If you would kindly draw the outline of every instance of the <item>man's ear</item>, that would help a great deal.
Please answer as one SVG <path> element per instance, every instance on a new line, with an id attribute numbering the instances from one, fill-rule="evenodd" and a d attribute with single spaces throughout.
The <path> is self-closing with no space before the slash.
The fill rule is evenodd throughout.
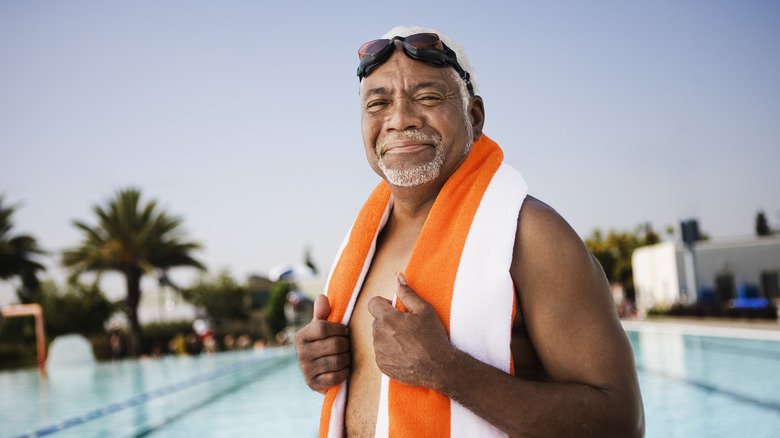
<path id="1" fill-rule="evenodd" d="M 470 98 L 469 111 L 469 115 L 473 130 L 474 135 L 473 140 L 478 141 L 481 137 L 485 119 L 485 112 L 483 100 L 480 96 L 475 96 Z"/>

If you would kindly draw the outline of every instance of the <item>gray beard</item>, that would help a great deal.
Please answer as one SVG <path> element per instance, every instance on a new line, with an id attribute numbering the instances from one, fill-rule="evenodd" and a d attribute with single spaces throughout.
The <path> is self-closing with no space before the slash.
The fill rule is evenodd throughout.
<path id="1" fill-rule="evenodd" d="M 387 180 L 390 184 L 401 187 L 414 187 L 430 183 L 436 179 L 440 174 L 444 163 L 445 154 L 441 137 L 437 135 L 428 135 L 418 131 L 395 131 L 387 136 L 376 148 L 378 159 L 377 164 Z M 429 162 L 402 169 L 388 168 L 384 160 L 384 154 L 386 146 L 391 142 L 401 138 L 413 139 L 434 144 L 435 146 L 433 159 Z M 470 141 L 464 151 L 464 155 L 468 155 L 474 142 Z"/>
<path id="2" fill-rule="evenodd" d="M 443 164 L 444 158 L 441 152 L 441 146 L 437 146 L 433 160 L 426 163 L 403 169 L 392 169 L 388 168 L 381 157 L 378 162 L 378 166 L 382 171 L 390 184 L 401 187 L 415 187 L 429 183 L 439 176 Z"/>
<path id="3" fill-rule="evenodd" d="M 387 179 L 388 183 L 401 187 L 414 187 L 432 182 L 440 174 L 444 159 L 442 140 L 440 136 L 435 134 L 430 135 L 416 130 L 410 131 L 394 131 L 390 133 L 376 147 L 376 151 L 378 158 L 377 164 Z M 384 158 L 387 146 L 392 142 L 400 139 L 410 139 L 433 144 L 435 147 L 434 154 L 434 158 L 429 162 L 405 168 L 389 168 L 385 162 Z"/>

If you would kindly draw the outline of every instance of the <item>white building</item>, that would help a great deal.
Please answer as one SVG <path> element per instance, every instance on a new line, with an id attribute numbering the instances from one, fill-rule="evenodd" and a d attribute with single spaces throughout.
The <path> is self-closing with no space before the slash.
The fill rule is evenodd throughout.
<path id="1" fill-rule="evenodd" d="M 691 261 L 693 269 L 686 272 L 686 249 L 682 243 L 665 242 L 635 250 L 632 259 L 633 276 L 638 311 L 643 314 L 652 307 L 668 307 L 676 303 L 697 300 L 717 305 L 725 305 L 735 299 L 765 299 L 769 302 L 780 298 L 780 238 L 772 236 L 734 241 L 699 241 L 694 244 Z M 698 291 L 695 295 L 689 291 Z"/>
<path id="2" fill-rule="evenodd" d="M 169 287 L 157 287 L 144 290 L 139 304 L 138 313 L 139 320 L 141 324 L 146 324 L 156 322 L 161 323 L 166 322 L 187 320 L 191 321 L 197 318 L 198 314 L 196 306 L 184 300 L 181 295 Z"/>

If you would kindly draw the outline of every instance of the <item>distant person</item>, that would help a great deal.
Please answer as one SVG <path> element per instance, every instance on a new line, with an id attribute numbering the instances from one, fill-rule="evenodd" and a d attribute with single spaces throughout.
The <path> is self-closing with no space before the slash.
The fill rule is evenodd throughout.
<path id="1" fill-rule="evenodd" d="M 235 345 L 235 341 L 234 337 L 230 334 L 228 334 L 224 336 L 223 341 L 223 347 L 225 351 L 229 351 L 233 350 Z"/>
<path id="2" fill-rule="evenodd" d="M 168 346 L 168 353 L 176 355 L 183 355 L 188 354 L 188 348 L 187 343 L 190 338 L 190 334 L 186 337 L 182 334 L 177 334 L 169 341 Z M 197 338 L 194 339 L 197 340 Z"/>
<path id="3" fill-rule="evenodd" d="M 571 227 L 550 207 L 527 194 L 524 179 L 503 161 L 502 149 L 482 132 L 486 112 L 469 62 L 460 47 L 440 33 L 418 28 L 398 28 L 360 48 L 359 69 L 362 136 L 369 165 L 383 179 L 360 212 L 340 252 L 328 282 L 327 295 L 316 298 L 313 321 L 298 332 L 296 342 L 300 365 L 309 387 L 325 394 L 320 430 L 320 436 L 512 436 L 576 437 L 641 436 L 644 428 L 643 409 L 631 347 L 619 321 L 603 270 Z M 494 53 L 490 56 L 514 57 L 517 53 Z"/>
<path id="4" fill-rule="evenodd" d="M 123 347 L 123 343 L 121 335 L 118 330 L 112 330 L 109 340 L 112 353 L 112 359 L 116 360 L 122 356 L 124 348 Z"/>
<path id="5" fill-rule="evenodd" d="M 248 349 L 252 344 L 252 342 L 250 336 L 246 334 L 241 334 L 237 339 L 236 344 L 236 348 L 241 350 Z"/>
<path id="6" fill-rule="evenodd" d="M 186 354 L 191 355 L 200 355 L 203 349 L 203 345 L 199 337 L 194 333 L 188 333 L 186 337 L 186 343 L 185 348 Z"/>

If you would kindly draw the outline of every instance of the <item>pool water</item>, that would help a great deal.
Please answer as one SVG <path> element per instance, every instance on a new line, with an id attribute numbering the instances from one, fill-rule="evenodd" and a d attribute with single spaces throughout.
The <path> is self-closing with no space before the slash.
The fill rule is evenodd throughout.
<path id="1" fill-rule="evenodd" d="M 232 436 L 313 437 L 316 433 L 322 396 L 307 388 L 299 369 L 294 350 L 289 348 L 268 348 L 262 352 L 246 351 L 187 357 L 167 357 L 150 360 L 131 360 L 97 364 L 91 367 L 51 370 L 47 379 L 41 379 L 35 369 L 0 374 L 0 437 L 33 436 L 78 437 L 217 437 Z"/>
<path id="2" fill-rule="evenodd" d="M 224 353 L 194 357 L 180 357 L 100 363 L 92 366 L 51 370 L 47 379 L 41 379 L 35 369 L 0 373 L 0 437 L 37 436 L 72 437 L 215 437 L 230 436 L 315 437 L 317 432 L 322 396 L 308 389 L 298 368 L 294 350 L 286 347 L 265 350 Z M 691 335 L 640 328 L 626 331 L 634 349 L 645 408 L 648 437 L 780 437 L 780 342 Z"/>
<path id="3" fill-rule="evenodd" d="M 633 346 L 645 409 L 647 437 L 780 437 L 780 341 L 739 339 L 707 336 L 694 336 L 662 331 L 630 330 L 626 332 Z"/>

